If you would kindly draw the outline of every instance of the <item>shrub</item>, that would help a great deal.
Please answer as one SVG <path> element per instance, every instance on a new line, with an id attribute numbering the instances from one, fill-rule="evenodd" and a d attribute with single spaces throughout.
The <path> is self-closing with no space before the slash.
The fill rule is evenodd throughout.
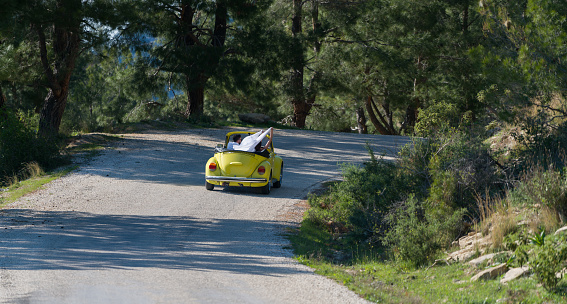
<path id="1" fill-rule="evenodd" d="M 537 205 L 554 210 L 556 214 L 564 220 L 567 216 L 567 179 L 564 172 L 559 171 L 552 168 L 546 171 L 541 167 L 536 167 L 533 172 L 525 176 L 522 182 L 517 185 L 515 189 L 510 192 L 507 198 L 512 205 L 524 207 L 532 207 Z"/>
<path id="2" fill-rule="evenodd" d="M 413 266 L 417 266 L 422 265 L 434 259 L 440 250 L 447 247 L 455 237 L 461 232 L 462 226 L 462 218 L 466 210 L 462 209 L 452 212 L 441 213 L 429 212 L 422 206 L 414 196 L 411 196 L 401 207 L 396 209 L 387 218 L 391 228 L 386 234 L 383 240 L 386 245 L 391 247 L 392 251 L 397 259 L 408 262 Z"/>
<path id="3" fill-rule="evenodd" d="M 341 167 L 343 181 L 332 186 L 326 195 L 320 196 L 310 196 L 309 201 L 311 208 L 307 214 L 308 218 L 314 222 L 329 228 L 339 228 L 344 232 L 348 232 L 349 240 L 354 243 L 363 242 L 377 242 L 379 237 L 383 232 L 383 217 L 393 202 L 398 201 L 407 189 L 397 175 L 397 168 L 394 163 L 381 159 L 377 159 L 369 148 L 371 160 L 360 166 L 345 164 Z"/>
<path id="4" fill-rule="evenodd" d="M 465 208 L 472 212 L 476 210 L 478 194 L 483 193 L 491 194 L 500 192 L 500 179 L 495 164 L 481 138 L 470 136 L 466 132 L 450 131 L 440 136 L 424 140 L 417 140 L 411 145 L 406 146 L 401 150 L 399 164 L 402 175 L 406 176 L 409 186 L 419 199 L 428 197 L 429 204 L 443 206 L 456 209 Z"/>
<path id="5" fill-rule="evenodd" d="M 567 241 L 564 235 L 554 235 L 546 236 L 545 230 L 541 230 L 539 233 L 535 233 L 530 236 L 523 231 L 509 235 L 505 239 L 505 247 L 509 250 L 513 250 L 514 254 L 508 262 L 509 266 L 520 266 L 528 264 L 538 280 L 546 289 L 551 290 L 555 289 L 562 277 L 557 277 L 556 274 L 566 267 L 567 253 Z"/>
<path id="6" fill-rule="evenodd" d="M 524 146 L 515 153 L 518 159 L 515 169 L 517 174 L 524 172 L 528 172 L 534 168 L 539 168 L 543 171 L 550 169 L 567 167 L 567 123 L 564 123 L 554 128 L 550 128 L 546 125 L 542 126 L 537 124 L 527 124 L 523 127 L 524 133 L 514 134 L 518 142 L 522 143 Z"/>
<path id="7" fill-rule="evenodd" d="M 546 289 L 551 290 L 555 288 L 561 279 L 556 276 L 556 273 L 563 269 L 565 266 L 565 261 L 567 258 L 567 245 L 564 238 L 557 240 L 548 240 L 545 242 L 538 243 L 530 254 L 530 266 L 539 281 Z"/>
<path id="8" fill-rule="evenodd" d="M 307 219 L 334 233 L 338 233 L 345 237 L 340 239 L 347 245 L 362 244 L 382 244 L 393 247 L 397 257 L 416 265 L 429 261 L 440 249 L 446 247 L 463 232 L 463 216 L 467 210 L 476 211 L 477 192 L 489 192 L 496 187 L 498 179 L 494 165 L 485 147 L 478 138 L 470 137 L 461 132 L 453 132 L 448 135 L 429 139 L 416 139 L 401 150 L 399 160 L 392 162 L 376 157 L 369 147 L 370 160 L 360 166 L 352 165 L 343 165 L 342 170 L 343 181 L 333 185 L 324 196 L 310 196 L 309 203 L 311 207 L 307 214 Z"/>
<path id="9" fill-rule="evenodd" d="M 46 168 L 51 166 L 54 160 L 59 157 L 59 148 L 55 142 L 42 139 L 37 137 L 34 131 L 33 131 L 21 121 L 18 115 L 5 109 L 0 109 L 0 115 L 3 119 L 0 122 L 0 183 L 5 183 L 26 168 L 26 164 L 36 162 L 41 166 Z"/>

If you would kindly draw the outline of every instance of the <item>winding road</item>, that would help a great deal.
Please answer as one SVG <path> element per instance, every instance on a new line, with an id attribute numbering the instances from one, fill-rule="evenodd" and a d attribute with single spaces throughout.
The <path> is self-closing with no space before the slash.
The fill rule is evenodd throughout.
<path id="1" fill-rule="evenodd" d="M 302 203 L 307 193 L 323 181 L 338 177 L 340 162 L 359 163 L 369 158 L 364 146 L 368 141 L 377 153 L 392 157 L 409 139 L 397 137 L 290 130 L 276 130 L 274 140 L 275 152 L 283 157 L 285 166 L 282 187 L 265 196 L 249 189 L 218 189 L 206 191 L 204 185 L 204 166 L 217 143 L 224 142 L 224 134 L 235 129 L 190 129 L 172 131 L 151 131 L 133 134 L 124 134 L 121 140 L 113 142 L 97 157 L 83 162 L 74 172 L 49 184 L 43 189 L 24 197 L 0 210 L 0 303 L 296 303 L 365 303 L 357 295 L 338 283 L 313 273 L 311 269 L 295 261 L 284 236 L 286 227 L 297 225 L 304 210 Z"/>

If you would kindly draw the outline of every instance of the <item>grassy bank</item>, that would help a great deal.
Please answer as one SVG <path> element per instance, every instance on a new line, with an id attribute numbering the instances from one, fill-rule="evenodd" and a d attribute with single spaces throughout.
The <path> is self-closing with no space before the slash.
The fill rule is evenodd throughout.
<path id="1" fill-rule="evenodd" d="M 52 172 L 39 172 L 39 173 L 29 177 L 29 178 L 11 183 L 11 185 L 4 189 L 0 195 L 0 208 L 6 205 L 15 201 L 21 197 L 25 195 L 36 191 L 43 188 L 44 185 L 50 183 L 50 182 L 68 174 L 77 168 L 77 166 L 68 166 L 66 168 Z"/>
<path id="2" fill-rule="evenodd" d="M 310 196 L 307 202 L 309 207 L 298 230 L 290 232 L 289 237 L 298 260 L 316 269 L 317 273 L 330 277 L 367 299 L 379 303 L 567 303 L 567 280 L 556 276 L 567 267 L 567 236 L 556 231 L 567 224 L 567 166 L 564 157 L 548 157 L 565 155 L 562 133 L 550 134 L 549 144 L 520 146 L 514 150 L 496 151 L 480 138 L 465 132 L 458 131 L 418 141 L 402 149 L 397 160 L 391 162 L 374 155 L 369 147 L 369 160 L 360 165 L 343 164 L 341 181 L 326 184 L 327 190 Z M 477 273 L 505 264 L 507 269 L 529 266 L 530 274 L 506 283 L 500 283 L 501 275 L 485 280 L 471 280 Z M 499 253 L 490 261 L 475 266 L 468 261 L 492 253 Z"/>
<path id="3" fill-rule="evenodd" d="M 534 276 L 528 276 L 502 285 L 498 278 L 494 280 L 471 282 L 471 277 L 482 269 L 463 263 L 448 264 L 442 261 L 434 262 L 430 265 L 416 268 L 389 259 L 380 250 L 361 252 L 355 249 L 347 250 L 341 248 L 333 235 L 320 229 L 308 221 L 304 221 L 301 227 L 288 235 L 299 262 L 315 269 L 316 273 L 331 278 L 347 287 L 367 300 L 378 303 L 567 303 L 567 283 L 563 280 L 554 291 L 546 290 Z"/>
<path id="4" fill-rule="evenodd" d="M 73 164 L 73 157 L 79 157 L 86 161 L 98 155 L 110 141 L 118 140 L 119 138 L 115 136 L 102 134 L 86 134 L 69 137 L 67 140 L 67 147 L 60 152 L 63 156 L 58 162 L 62 166 L 45 172 L 40 165 L 34 162 L 28 163 L 16 174 L 11 177 L 3 179 L 5 186 L 0 193 L 0 208 L 15 201 L 26 194 L 33 193 L 52 181 L 62 177 L 77 169 L 79 165 Z"/>

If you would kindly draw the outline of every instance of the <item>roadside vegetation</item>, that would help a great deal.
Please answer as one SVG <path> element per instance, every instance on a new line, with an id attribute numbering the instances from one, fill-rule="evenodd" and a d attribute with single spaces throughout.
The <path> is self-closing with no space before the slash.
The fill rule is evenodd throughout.
<path id="1" fill-rule="evenodd" d="M 299 261 L 316 268 L 317 272 L 335 279 L 370 300 L 380 303 L 564 303 L 567 299 L 567 280 L 563 279 L 567 258 L 567 235 L 554 232 L 567 224 L 567 185 L 564 125 L 559 125 L 543 135 L 530 136 L 532 141 L 517 142 L 513 147 L 494 145 L 502 133 L 481 142 L 478 130 L 471 134 L 469 127 L 425 139 L 418 139 L 402 149 L 396 161 L 383 160 L 369 149 L 369 160 L 358 166 L 346 164 L 342 166 L 342 180 L 326 184 L 326 192 L 308 197 L 309 208 L 300 229 L 290 232 L 289 236 Z M 527 276 L 505 284 L 499 282 L 502 276 L 485 281 L 470 281 L 477 272 L 505 263 L 510 268 L 526 266 L 532 271 Z M 459 238 L 478 234 L 488 240 L 486 247 L 480 247 L 464 261 L 451 260 L 451 253 L 459 250 Z M 471 266 L 467 261 L 491 253 L 500 253 L 489 262 Z"/>
<path id="2" fill-rule="evenodd" d="M 25 189 L 28 181 L 47 178 L 68 162 L 68 153 L 96 153 L 99 143 L 88 143 L 79 148 L 67 148 L 69 139 L 85 133 L 134 132 L 140 128 L 207 128 L 227 125 L 252 126 L 238 114 L 253 113 L 269 116 L 263 125 L 330 131 L 412 136 L 415 140 L 401 151 L 397 161 L 387 162 L 369 148 L 369 160 L 361 165 L 343 164 L 341 180 L 328 184 L 326 193 L 309 197 L 309 209 L 300 230 L 290 235 L 299 259 L 377 302 L 565 302 L 567 283 L 560 275 L 567 253 L 562 235 L 554 232 L 567 222 L 567 49 L 567 1 L 538 0 L 505 1 L 501 0 L 458 1 L 414 0 L 328 1 L 218 1 L 207 0 L 191 1 L 36 1 L 6 0 L 0 13 L 0 189 Z M 488 269 L 504 263 L 509 267 L 530 266 L 531 275 L 504 285 L 494 280 L 470 283 L 470 276 L 480 268 L 450 259 L 460 247 L 459 238 L 480 236 L 491 244 L 465 260 L 490 252 L 506 252 L 496 260 L 479 267 Z"/>

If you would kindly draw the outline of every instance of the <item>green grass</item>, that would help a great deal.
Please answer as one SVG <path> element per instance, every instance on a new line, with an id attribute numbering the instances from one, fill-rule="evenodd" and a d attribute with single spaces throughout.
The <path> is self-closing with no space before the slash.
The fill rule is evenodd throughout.
<path id="1" fill-rule="evenodd" d="M 470 278 L 480 270 L 466 264 L 456 263 L 448 266 L 443 263 L 432 267 L 412 268 L 406 268 L 400 263 L 386 259 L 379 251 L 371 254 L 364 254 L 351 250 L 350 254 L 354 259 L 337 262 L 332 260 L 332 252 L 338 248 L 333 236 L 308 221 L 304 221 L 300 229 L 290 230 L 287 236 L 299 262 L 315 269 L 316 273 L 330 278 L 347 287 L 366 299 L 378 303 L 567 303 L 567 280 L 564 280 L 554 292 L 547 291 L 532 277 L 523 278 L 512 282 L 507 285 L 500 284 L 499 279 L 487 281 L 470 282 Z"/>
<path id="2" fill-rule="evenodd" d="M 15 201 L 21 197 L 25 195 L 36 191 L 42 188 L 46 184 L 54 180 L 66 175 L 71 172 L 77 168 L 77 166 L 72 166 L 59 171 L 47 173 L 43 175 L 34 177 L 15 183 L 8 187 L 6 191 L 4 191 L 0 201 L 0 207 L 4 206 Z"/>
<path id="3" fill-rule="evenodd" d="M 69 173 L 78 168 L 77 164 L 65 167 L 62 167 L 57 170 L 45 173 L 33 174 L 29 178 L 22 180 L 17 180 L 7 187 L 0 194 L 0 208 L 15 201 L 23 196 L 43 188 L 44 185 Z M 106 143 L 110 141 L 119 140 L 120 138 L 116 136 L 102 135 L 98 134 L 95 136 L 75 136 L 75 138 L 81 138 L 84 140 L 77 145 L 64 150 L 69 155 L 83 154 L 86 158 L 91 158 L 97 155 L 103 150 Z"/>

